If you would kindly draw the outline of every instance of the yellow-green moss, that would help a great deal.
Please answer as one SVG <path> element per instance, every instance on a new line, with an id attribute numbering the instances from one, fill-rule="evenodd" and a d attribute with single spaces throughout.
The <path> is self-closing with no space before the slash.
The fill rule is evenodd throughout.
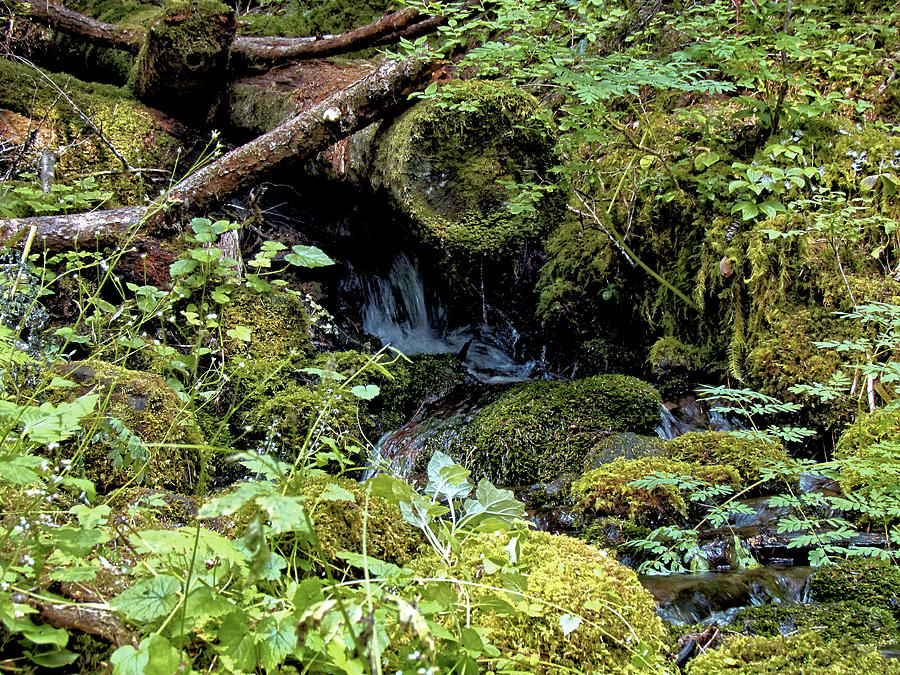
<path id="1" fill-rule="evenodd" d="M 347 565 L 336 556 L 342 551 L 362 553 L 362 541 L 363 523 L 366 518 L 366 545 L 368 556 L 402 565 L 410 561 L 417 553 L 424 540 L 420 532 L 405 521 L 398 507 L 375 495 L 369 495 L 367 512 L 365 486 L 352 480 L 324 474 L 299 476 L 287 488 L 286 495 L 304 497 L 304 505 L 312 521 L 321 551 L 305 542 L 300 542 L 299 549 L 294 538 L 289 535 L 277 537 L 274 543 L 284 555 L 298 555 L 318 566 L 329 564 L 343 569 Z M 239 535 L 256 514 L 251 510 L 245 510 L 237 513 L 229 527 L 230 534 Z M 325 488 L 331 484 L 348 491 L 354 496 L 351 501 L 322 499 Z"/>
<path id="2" fill-rule="evenodd" d="M 844 489 L 850 490 L 867 485 L 895 487 L 895 472 L 900 470 L 900 410 L 894 409 L 861 414 L 856 422 L 844 430 L 837 443 L 834 454 L 835 459 L 843 464 L 841 468 L 841 484 Z M 889 466 L 893 471 L 886 471 Z"/>
<path id="3" fill-rule="evenodd" d="M 849 600 L 858 602 L 869 607 L 880 607 L 889 611 L 896 617 L 900 617 L 900 569 L 892 562 L 874 558 L 850 558 L 850 559 L 824 565 L 810 577 L 809 586 L 812 599 L 822 602 L 833 602 Z"/>
<path id="4" fill-rule="evenodd" d="M 556 131 L 531 96 L 513 87 L 496 82 L 484 82 L 472 80 L 444 88 L 450 98 L 422 101 L 388 127 L 379 143 L 375 167 L 400 208 L 410 217 L 415 235 L 422 241 L 452 256 L 469 256 L 474 253 L 508 253 L 537 238 L 562 215 L 560 195 L 553 193 L 540 199 L 534 212 L 514 214 L 509 211 L 510 191 L 499 181 L 555 182 L 548 171 L 556 162 Z"/>
<path id="5" fill-rule="evenodd" d="M 488 629 L 487 639 L 501 651 L 501 657 L 513 660 L 519 668 L 535 673 L 559 672 L 551 664 L 584 672 L 629 673 L 635 646 L 640 642 L 660 650 L 665 629 L 656 614 L 654 600 L 642 587 L 633 571 L 617 562 L 605 552 L 572 538 L 531 531 L 488 533 L 470 537 L 454 555 L 454 565 L 449 568 L 441 564 L 435 554 L 420 558 L 411 565 L 419 574 L 454 578 L 489 586 L 503 586 L 500 574 L 488 572 L 487 561 L 496 569 L 520 572 L 528 582 L 523 592 L 533 598 L 524 603 L 533 606 L 538 616 L 530 616 L 521 610 L 509 615 L 494 612 L 479 600 L 495 594 L 514 604 L 522 602 L 521 596 L 467 585 L 457 587 L 460 595 L 460 621 L 470 620 L 472 625 Z M 564 635 L 560 627 L 560 617 L 565 613 L 582 617 L 581 625 L 569 635 Z M 506 546 L 513 536 L 517 537 L 520 553 L 516 564 L 512 564 Z M 471 602 L 471 614 L 467 616 L 466 598 Z M 448 617 L 447 625 L 455 623 Z"/>
<path id="6" fill-rule="evenodd" d="M 689 662 L 686 671 L 687 675 L 709 675 L 733 672 L 748 675 L 776 674 L 781 675 L 859 675 L 863 673 L 900 673 L 900 662 L 886 658 L 873 648 L 862 648 L 851 644 L 826 643 L 817 632 L 806 632 L 792 635 L 773 638 L 757 637 L 737 637 L 727 642 L 723 647 L 708 651 Z"/>
<path id="7" fill-rule="evenodd" d="M 134 470 L 115 468 L 109 456 L 110 451 L 128 453 L 115 439 L 98 436 L 100 419 L 115 418 L 147 445 L 150 453 L 150 460 L 143 479 L 143 486 L 188 494 L 204 491 L 207 470 L 204 438 L 190 411 L 158 375 L 125 369 L 102 361 L 74 362 L 59 368 L 59 375 L 75 383 L 76 387 L 55 389 L 51 394 L 52 402 L 69 401 L 88 393 L 101 394 L 95 413 L 83 421 L 89 439 L 79 463 L 80 469 L 97 487 L 98 492 L 104 493 L 133 481 Z M 70 444 L 65 444 L 55 453 L 60 456 L 72 450 Z"/>
<path id="8" fill-rule="evenodd" d="M 241 16 L 242 25 L 240 31 L 242 35 L 298 37 L 341 33 L 377 20 L 390 9 L 391 3 L 386 0 L 300 0 L 289 5 L 282 13 L 274 13 L 270 10 L 263 13 L 248 13 Z"/>
<path id="9" fill-rule="evenodd" d="M 298 297 L 287 292 L 279 292 L 263 295 L 244 290 L 238 290 L 233 293 L 229 302 L 222 307 L 221 316 L 222 333 L 239 326 L 251 329 L 251 340 L 247 342 L 226 337 L 224 345 L 227 357 L 233 362 L 248 357 L 252 359 L 279 359 L 308 354 L 311 350 L 309 334 L 309 320 L 302 302 Z"/>
<path id="10" fill-rule="evenodd" d="M 666 456 L 678 460 L 708 465 L 728 465 L 737 470 L 743 483 L 748 484 L 759 480 L 761 468 L 770 464 L 788 461 L 788 456 L 781 442 L 744 438 L 725 432 L 689 432 L 666 443 Z"/>
<path id="11" fill-rule="evenodd" d="M 849 640 L 856 644 L 880 646 L 895 642 L 898 637 L 898 625 L 891 612 L 880 606 L 870 606 L 853 600 L 828 603 L 766 605 L 744 609 L 737 613 L 732 623 L 733 627 L 750 634 L 771 637 L 797 632 L 816 631 L 828 642 Z"/>
<path id="12" fill-rule="evenodd" d="M 51 149 L 56 150 L 65 147 L 57 165 L 57 172 L 64 183 L 67 176 L 122 169 L 122 164 L 65 101 L 58 99 L 58 91 L 32 69 L 16 62 L 0 59 L 0 106 L 36 120 L 43 120 L 53 131 Z M 103 132 L 104 136 L 128 159 L 132 166 L 171 169 L 175 166 L 179 141 L 172 133 L 163 129 L 158 118 L 152 111 L 136 102 L 126 90 L 110 86 L 82 82 L 68 75 L 57 75 L 40 71 L 53 80 Z M 149 193 L 139 174 L 125 172 L 120 174 L 98 175 L 97 181 L 101 188 L 114 192 L 109 205 L 133 204 Z"/>
<path id="13" fill-rule="evenodd" d="M 658 424 L 661 402 L 660 395 L 653 387 L 635 378 L 621 375 L 603 375 L 566 382 L 536 381 L 515 387 L 481 410 L 464 429 L 458 452 L 463 462 L 478 475 L 486 477 L 498 484 L 516 485 L 553 480 L 565 473 L 579 473 L 589 450 L 610 431 L 632 431 L 645 434 Z"/>
<path id="14" fill-rule="evenodd" d="M 740 479 L 735 469 L 729 466 L 707 466 L 659 457 L 649 457 L 635 460 L 621 459 L 586 473 L 572 483 L 571 494 L 575 502 L 574 512 L 584 521 L 603 516 L 618 516 L 639 525 L 664 525 L 683 521 L 688 515 L 687 493 L 672 485 L 661 485 L 650 490 L 629 485 L 633 481 L 643 479 L 655 473 L 663 473 L 690 477 L 716 484 L 725 484 L 735 487 L 739 486 Z"/>

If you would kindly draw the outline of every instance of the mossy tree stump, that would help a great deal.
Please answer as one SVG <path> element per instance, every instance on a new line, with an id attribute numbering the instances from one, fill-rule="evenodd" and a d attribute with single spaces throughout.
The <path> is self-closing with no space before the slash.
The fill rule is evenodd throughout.
<path id="1" fill-rule="evenodd" d="M 185 121 L 197 123 L 207 122 L 213 115 L 225 84 L 229 48 L 236 32 L 236 23 L 233 9 L 215 0 L 202 0 L 196 3 L 183 0 L 172 0 L 166 4 L 162 16 L 152 25 L 139 55 L 132 79 L 132 87 L 139 98 Z"/>

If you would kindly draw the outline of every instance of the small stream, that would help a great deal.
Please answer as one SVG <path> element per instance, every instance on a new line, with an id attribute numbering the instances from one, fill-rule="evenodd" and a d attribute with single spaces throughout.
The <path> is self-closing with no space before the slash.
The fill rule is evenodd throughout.
<path id="1" fill-rule="evenodd" d="M 409 354 L 453 353 L 459 356 L 470 376 L 437 399 L 425 401 L 414 417 L 398 429 L 385 434 L 378 443 L 371 463 L 408 478 L 423 470 L 421 459 L 438 449 L 452 455 L 468 422 L 513 383 L 547 376 L 542 359 L 526 359 L 521 352 L 520 336 L 512 325 L 491 325 L 488 317 L 497 315 L 484 304 L 470 308 L 469 316 L 453 319 L 444 301 L 428 289 L 416 259 L 401 253 L 380 273 L 353 269 L 340 291 L 361 298 L 359 314 L 364 332 Z M 658 601 L 660 617 L 677 625 L 716 621 L 724 625 L 743 607 L 762 604 L 803 602 L 806 598 L 806 582 L 813 569 L 808 566 L 808 550 L 788 547 L 788 535 L 778 534 L 776 524 L 786 509 L 772 507 L 765 496 L 741 501 L 751 512 L 733 517 L 726 528 L 702 530 L 699 539 L 701 551 L 713 572 L 642 576 L 641 581 Z M 657 436 L 669 440 L 687 432 L 702 430 L 725 431 L 741 428 L 737 421 L 710 409 L 712 404 L 688 393 L 661 406 Z M 575 519 L 562 500 L 548 508 L 547 495 L 564 494 L 568 483 L 564 479 L 556 483 L 514 488 L 518 498 L 526 502 L 528 516 L 539 530 L 577 535 Z M 742 556 L 735 555 L 737 544 L 762 565 L 740 570 Z M 822 482 L 807 478 L 801 482 L 801 491 L 823 490 Z M 619 554 L 625 564 L 631 562 L 627 554 Z"/>

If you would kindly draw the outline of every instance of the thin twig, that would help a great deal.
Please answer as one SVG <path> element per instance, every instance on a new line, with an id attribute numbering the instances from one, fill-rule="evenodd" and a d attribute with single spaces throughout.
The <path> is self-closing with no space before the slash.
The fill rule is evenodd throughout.
<path id="1" fill-rule="evenodd" d="M 675 176 L 664 157 L 661 153 L 638 142 L 632 137 L 625 126 L 619 124 L 606 115 L 605 119 L 612 127 L 621 133 L 632 147 L 640 151 L 651 155 L 659 159 L 662 164 L 665 171 L 679 192 L 684 192 Z"/>

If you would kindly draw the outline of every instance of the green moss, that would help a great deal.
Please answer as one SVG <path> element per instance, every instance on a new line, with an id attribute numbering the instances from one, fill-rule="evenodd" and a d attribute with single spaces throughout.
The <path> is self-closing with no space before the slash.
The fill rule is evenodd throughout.
<path id="1" fill-rule="evenodd" d="M 101 189 L 114 192 L 108 206 L 132 204 L 149 195 L 148 188 L 139 174 L 117 173 L 122 167 L 121 163 L 68 104 L 60 100 L 57 88 L 50 85 L 32 69 L 16 62 L 0 59 L 0 107 L 43 122 L 44 127 L 52 129 L 51 150 L 66 149 L 60 154 L 57 169 L 61 182 L 67 182 L 66 176 L 108 171 L 115 172 L 108 175 L 98 175 L 96 179 Z M 179 139 L 163 128 L 152 111 L 136 102 L 126 90 L 112 86 L 82 82 L 68 75 L 57 75 L 41 71 L 61 88 L 95 124 L 132 166 L 173 170 L 178 156 Z"/>
<path id="2" fill-rule="evenodd" d="M 150 458 L 142 483 L 147 487 L 168 490 L 184 494 L 202 492 L 205 488 L 207 470 L 204 438 L 190 411 L 158 375 L 125 369 L 102 361 L 73 362 L 60 368 L 58 373 L 78 386 L 52 390 L 51 402 L 70 401 L 89 392 L 102 395 L 95 413 L 84 420 L 83 424 L 91 440 L 85 444 L 79 464 L 86 477 L 94 482 L 98 492 L 104 493 L 133 482 L 136 475 L 132 469 L 116 468 L 108 455 L 112 452 L 128 454 L 128 450 L 114 434 L 101 433 L 100 422 L 105 418 L 117 419 L 148 446 Z M 58 452 L 63 454 L 72 449 L 65 445 Z"/>
<path id="3" fill-rule="evenodd" d="M 900 467 L 900 446 L 897 442 L 900 437 L 900 410 L 880 410 L 874 413 L 865 413 L 842 433 L 835 448 L 834 458 L 841 463 L 841 484 L 844 489 L 850 490 L 867 485 L 891 487 L 895 486 L 895 473 Z"/>
<path id="4" fill-rule="evenodd" d="M 650 350 L 648 362 L 653 368 L 658 370 L 679 369 L 694 370 L 699 366 L 697 349 L 684 343 L 680 340 L 672 336 L 661 338 L 654 343 Z"/>
<path id="5" fill-rule="evenodd" d="M 282 123 L 297 112 L 297 104 L 291 97 L 278 90 L 270 90 L 251 84 L 235 82 L 230 89 L 230 96 L 229 115 L 232 122 L 236 127 L 252 131 L 258 134 L 266 133 Z"/>
<path id="6" fill-rule="evenodd" d="M 557 193 L 550 193 L 539 200 L 534 211 L 515 214 L 508 209 L 510 193 L 501 181 L 556 183 L 548 171 L 557 161 L 555 130 L 534 99 L 524 92 L 497 82 L 467 81 L 445 88 L 448 97 L 421 102 L 404 114 L 386 130 L 378 146 L 376 168 L 400 209 L 410 216 L 415 237 L 449 256 L 469 256 L 475 253 L 501 254 L 516 251 L 527 242 L 533 242 L 545 232 L 547 225 L 561 218 L 562 201 Z"/>
<path id="7" fill-rule="evenodd" d="M 316 35 L 337 34 L 370 23 L 379 18 L 389 10 L 391 3 L 384 0 L 303 0 L 290 4 L 288 9 L 281 14 L 265 13 L 249 13 L 241 16 L 242 25 L 240 31 L 242 35 L 267 36 L 302 37 Z"/>
<path id="8" fill-rule="evenodd" d="M 563 474 L 580 472 L 588 451 L 610 431 L 650 432 L 658 423 L 661 400 L 657 390 L 638 379 L 621 375 L 604 375 L 567 382 L 538 381 L 515 387 L 481 410 L 464 430 L 459 451 L 464 463 L 477 475 L 486 477 L 498 484 L 513 485 L 554 480 Z"/>
<path id="9" fill-rule="evenodd" d="M 738 637 L 729 641 L 721 648 L 708 651 L 689 662 L 686 671 L 687 675 L 708 675 L 732 672 L 747 675 L 777 674 L 782 675 L 810 675 L 824 673 L 831 675 L 858 675 L 862 673 L 900 673 L 900 662 L 883 657 L 876 649 L 859 647 L 850 644 L 828 643 L 817 632 L 807 632 L 774 638 L 754 637 Z"/>
<path id="10" fill-rule="evenodd" d="M 202 124 L 210 121 L 210 115 L 224 86 L 229 49 L 236 30 L 234 9 L 216 0 L 167 0 L 160 17 L 154 21 L 138 56 L 130 81 L 131 87 L 139 98 L 192 123 Z"/>
<path id="11" fill-rule="evenodd" d="M 809 588 L 813 600 L 823 602 L 855 601 L 872 608 L 882 608 L 888 610 L 896 617 L 900 617 L 900 568 L 888 561 L 872 558 L 852 558 L 840 562 L 824 565 L 810 577 Z"/>
<path id="12" fill-rule="evenodd" d="M 503 586 L 498 574 L 488 572 L 487 560 L 501 573 L 514 571 L 523 575 L 528 586 L 522 591 L 536 599 L 529 602 L 540 607 L 533 617 L 521 611 L 509 614 L 492 611 L 489 605 L 479 603 L 490 591 L 474 586 L 456 586 L 461 594 L 460 621 L 471 618 L 471 625 L 488 628 L 488 639 L 507 658 L 533 673 L 557 672 L 548 662 L 560 668 L 573 668 L 581 672 L 628 673 L 638 640 L 653 649 L 661 647 L 665 628 L 656 614 L 653 598 L 642 587 L 633 571 L 617 562 L 605 552 L 572 538 L 540 532 L 523 531 L 512 533 L 489 533 L 469 538 L 455 555 L 455 565 L 445 568 L 433 554 L 413 562 L 412 567 L 424 575 L 442 575 L 490 586 Z M 581 626 L 565 636 L 559 626 L 563 612 L 582 617 Z M 520 552 L 516 565 L 511 564 L 507 546 L 512 535 L 516 535 Z M 509 600 L 517 603 L 517 598 L 510 593 Z"/>
<path id="13" fill-rule="evenodd" d="M 66 6 L 77 11 L 94 17 L 104 22 L 120 24 L 125 23 L 147 25 L 161 13 L 163 0 L 76 0 L 72 2 L 67 2 Z"/>
<path id="14" fill-rule="evenodd" d="M 728 466 L 707 466 L 659 457 L 650 457 L 636 460 L 621 459 L 586 473 L 572 484 L 570 492 L 575 502 L 574 512 L 584 521 L 603 516 L 616 516 L 637 524 L 654 526 L 681 522 L 688 517 L 687 493 L 673 485 L 662 485 L 649 490 L 633 486 L 628 483 L 645 478 L 655 473 L 663 473 L 692 477 L 716 484 L 724 483 L 736 487 L 741 483 L 736 470 Z"/>
<path id="15" fill-rule="evenodd" d="M 252 359 L 280 359 L 308 354 L 312 349 L 309 336 L 309 320 L 302 302 L 297 296 L 287 292 L 278 292 L 262 295 L 245 290 L 240 290 L 233 293 L 229 302 L 222 307 L 221 322 L 223 336 L 230 329 L 240 326 L 251 328 L 251 340 L 247 342 L 226 337 L 223 346 L 230 361 Z"/>
<path id="16" fill-rule="evenodd" d="M 299 555 L 318 566 L 324 563 L 342 568 L 347 565 L 336 556 L 341 551 L 362 553 L 363 522 L 366 521 L 366 548 L 369 556 L 402 565 L 410 561 L 424 542 L 421 533 L 405 521 L 398 507 L 375 495 L 369 495 L 367 512 L 365 486 L 352 480 L 323 474 L 301 476 L 293 480 L 285 494 L 304 497 L 304 505 L 313 523 L 320 550 L 305 541 L 297 541 L 289 535 L 276 538 L 274 543 L 285 556 Z M 354 498 L 350 501 L 323 499 L 323 493 L 328 485 L 335 485 L 350 492 Z M 256 515 L 248 509 L 238 513 L 228 529 L 234 534 L 238 534 Z"/>
<path id="17" fill-rule="evenodd" d="M 737 470 L 745 485 L 759 480 L 761 469 L 769 464 L 786 462 L 789 458 L 781 442 L 744 438 L 725 432 L 689 432 L 666 443 L 666 456 L 674 459 L 711 465 L 728 465 Z"/>
<path id="18" fill-rule="evenodd" d="M 622 432 L 609 435 L 595 442 L 585 457 L 584 466 L 584 471 L 598 468 L 617 459 L 637 459 L 650 456 L 659 456 L 664 454 L 668 443 L 659 437 L 639 435 L 631 432 Z"/>
<path id="19" fill-rule="evenodd" d="M 193 499 L 184 495 L 143 487 L 131 487 L 117 492 L 108 503 L 115 511 L 115 518 L 120 518 L 135 530 L 148 529 L 176 529 L 183 526 L 191 526 L 196 524 L 197 507 Z"/>
<path id="20" fill-rule="evenodd" d="M 378 420 L 378 430 L 382 432 L 399 427 L 414 414 L 427 399 L 440 397 L 463 380 L 465 371 L 459 359 L 454 354 L 418 354 L 409 357 L 409 362 L 399 362 L 392 369 L 393 379 L 381 384 L 381 393 L 375 401 L 375 414 Z"/>
<path id="21" fill-rule="evenodd" d="M 885 645 L 896 641 L 898 633 L 897 623 L 892 613 L 881 607 L 872 607 L 853 601 L 827 603 L 803 604 L 767 605 L 742 609 L 734 618 L 732 626 L 750 634 L 770 637 L 812 630 L 818 632 L 826 642 L 849 640 L 855 644 L 872 645 Z"/>

